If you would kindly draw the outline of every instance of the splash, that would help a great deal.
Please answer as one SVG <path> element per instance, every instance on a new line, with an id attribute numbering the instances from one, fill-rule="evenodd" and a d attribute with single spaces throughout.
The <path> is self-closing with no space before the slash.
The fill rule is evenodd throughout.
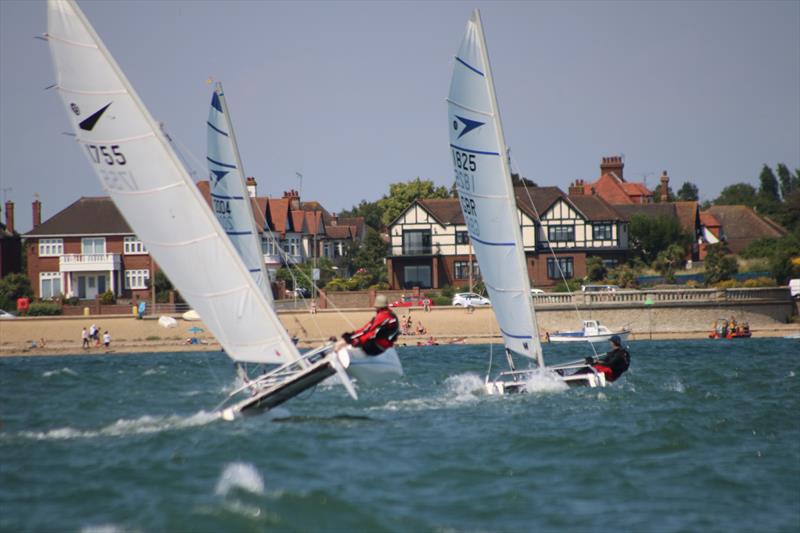
<path id="1" fill-rule="evenodd" d="M 543 393 L 561 392 L 569 389 L 568 385 L 556 374 L 550 371 L 545 371 L 535 370 L 530 373 L 525 381 L 525 391 L 532 394 Z"/>
<path id="2" fill-rule="evenodd" d="M 682 394 L 685 393 L 685 388 L 682 382 L 676 377 L 664 384 L 664 389 Z"/>
<path id="3" fill-rule="evenodd" d="M 241 490 L 256 494 L 264 494 L 264 482 L 258 471 L 252 464 L 243 462 L 234 462 L 227 464 L 216 485 L 215 493 L 220 496 L 225 497 L 235 490 Z"/>
<path id="4" fill-rule="evenodd" d="M 54 429 L 43 432 L 22 431 L 17 435 L 23 438 L 46 441 L 53 440 L 86 439 L 102 437 L 123 437 L 140 434 L 147 434 L 205 425 L 218 419 L 217 413 L 201 411 L 192 415 L 185 417 L 175 415 L 162 417 L 155 417 L 146 415 L 137 419 L 120 419 L 109 425 L 97 430 L 84 430 L 68 427 Z"/>
<path id="5" fill-rule="evenodd" d="M 114 524 L 101 524 L 99 525 L 93 525 L 83 526 L 80 531 L 83 533 L 121 533 L 126 530 L 121 527 Z"/>
<path id="6" fill-rule="evenodd" d="M 444 391 L 432 397 L 415 398 L 406 400 L 390 401 L 384 405 L 371 409 L 395 411 L 442 409 L 456 407 L 477 401 L 484 388 L 483 380 L 475 373 L 465 373 L 447 377 L 443 384 Z"/>
<path id="7" fill-rule="evenodd" d="M 484 388 L 484 382 L 477 374 L 471 373 L 466 373 L 448 377 L 444 382 L 444 386 L 447 392 L 458 397 L 473 397 L 475 393 L 482 392 Z"/>
<path id="8" fill-rule="evenodd" d="M 46 371 L 41 375 L 45 378 L 54 376 L 63 375 L 77 376 L 78 373 L 67 367 L 56 370 Z"/>

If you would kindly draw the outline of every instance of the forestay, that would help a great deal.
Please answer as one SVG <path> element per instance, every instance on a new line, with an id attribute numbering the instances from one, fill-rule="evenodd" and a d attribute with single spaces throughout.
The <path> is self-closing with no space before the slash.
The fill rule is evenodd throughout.
<path id="1" fill-rule="evenodd" d="M 221 83 L 217 83 L 212 98 L 207 125 L 207 158 L 211 188 L 210 193 L 214 213 L 235 247 L 246 267 L 268 302 L 272 302 L 272 292 L 265 268 L 260 240 L 260 233 L 257 229 L 245 180 L 245 176 L 225 96 Z"/>
<path id="2" fill-rule="evenodd" d="M 132 228 L 184 298 L 192 305 L 232 359 L 240 361 L 271 363 L 287 363 L 297 359 L 299 354 L 198 190 L 155 122 L 79 8 L 73 0 L 48 0 L 48 37 L 56 74 L 56 84 L 65 104 L 79 144 L 86 154 L 100 181 Z"/>
<path id="3" fill-rule="evenodd" d="M 466 31 L 454 63 L 453 72 L 448 101 L 450 142 L 460 202 L 475 253 L 506 347 L 514 352 L 536 359 L 539 366 L 543 366 L 540 341 L 530 291 L 530 284 L 521 240 L 520 225 L 506 154 L 506 150 L 479 13 L 476 9 L 467 25 Z"/>

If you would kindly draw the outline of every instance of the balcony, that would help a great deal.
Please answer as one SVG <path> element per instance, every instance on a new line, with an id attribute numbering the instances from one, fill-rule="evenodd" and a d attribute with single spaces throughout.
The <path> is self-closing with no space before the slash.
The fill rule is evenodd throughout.
<path id="1" fill-rule="evenodd" d="M 106 254 L 65 254 L 60 256 L 59 261 L 59 268 L 61 272 L 91 272 L 100 271 L 104 272 L 120 270 L 120 254 L 104 253 Z"/>

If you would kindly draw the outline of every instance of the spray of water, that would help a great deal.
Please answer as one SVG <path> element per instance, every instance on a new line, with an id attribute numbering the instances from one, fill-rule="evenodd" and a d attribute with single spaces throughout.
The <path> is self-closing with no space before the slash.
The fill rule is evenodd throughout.
<path id="1" fill-rule="evenodd" d="M 56 370 L 46 371 L 41 375 L 46 378 L 60 375 L 64 375 L 77 376 L 78 373 L 67 367 Z"/>
<path id="2" fill-rule="evenodd" d="M 243 462 L 234 462 L 226 465 L 216 485 L 215 492 L 218 496 L 227 497 L 233 490 L 240 490 L 256 494 L 264 494 L 264 483 L 263 479 L 256 468 L 252 464 Z"/>
<path id="3" fill-rule="evenodd" d="M 525 382 L 525 391 L 531 394 L 546 393 L 561 392 L 569 389 L 568 385 L 557 375 L 553 372 L 536 370 L 527 375 Z"/>

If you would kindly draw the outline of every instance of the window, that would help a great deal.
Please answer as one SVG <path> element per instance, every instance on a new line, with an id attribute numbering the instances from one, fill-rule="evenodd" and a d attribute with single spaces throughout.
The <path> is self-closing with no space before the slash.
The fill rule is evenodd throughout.
<path id="1" fill-rule="evenodd" d="M 430 230 L 411 230 L 403 232 L 403 255 L 424 255 L 431 254 L 431 234 Z"/>
<path id="2" fill-rule="evenodd" d="M 146 289 L 150 274 L 149 270 L 145 269 L 139 270 L 125 270 L 125 289 Z"/>
<path id="3" fill-rule="evenodd" d="M 58 256 L 63 254 L 63 239 L 39 239 L 39 257 L 54 256 Z"/>
<path id="4" fill-rule="evenodd" d="M 455 236 L 455 240 L 456 244 L 461 244 L 465 245 L 469 244 L 469 235 L 468 231 L 456 231 Z"/>
<path id="5" fill-rule="evenodd" d="M 61 272 L 40 272 L 40 295 L 41 299 L 51 299 L 60 296 L 62 292 L 61 287 Z"/>
<path id="6" fill-rule="evenodd" d="M 454 261 L 454 279 L 462 280 L 465 279 L 469 279 L 469 261 Z M 477 262 L 473 261 L 472 265 L 473 270 L 472 274 L 474 279 L 480 279 L 480 270 Z"/>
<path id="7" fill-rule="evenodd" d="M 403 287 L 409 289 L 414 287 L 427 288 L 431 288 L 431 265 L 412 265 L 404 267 L 404 282 Z"/>
<path id="8" fill-rule="evenodd" d="M 134 236 L 128 236 L 124 238 L 124 254 L 129 255 L 137 255 L 146 254 L 147 251 L 143 243 Z"/>
<path id="9" fill-rule="evenodd" d="M 82 238 L 82 255 L 94 255 L 105 254 L 105 238 L 102 237 L 98 238 Z"/>
<path id="10" fill-rule="evenodd" d="M 548 240 L 552 242 L 562 242 L 573 241 L 575 240 L 574 233 L 574 225 L 552 225 L 548 227 Z"/>
<path id="11" fill-rule="evenodd" d="M 613 237 L 612 224 L 608 223 L 603 223 L 599 224 L 593 224 L 593 240 L 611 240 Z"/>
<path id="12" fill-rule="evenodd" d="M 286 252 L 293 256 L 297 256 L 301 255 L 301 251 L 300 238 L 298 237 L 291 237 L 287 239 L 287 247 Z"/>
<path id="13" fill-rule="evenodd" d="M 272 237 L 262 237 L 262 254 L 269 256 L 275 256 L 279 255 L 280 248 L 276 239 Z"/>
<path id="14" fill-rule="evenodd" d="M 547 273 L 549 279 L 561 279 L 563 273 L 564 278 L 569 279 L 573 278 L 573 257 L 561 257 L 557 258 L 557 264 L 555 259 L 551 257 L 547 259 Z"/>

